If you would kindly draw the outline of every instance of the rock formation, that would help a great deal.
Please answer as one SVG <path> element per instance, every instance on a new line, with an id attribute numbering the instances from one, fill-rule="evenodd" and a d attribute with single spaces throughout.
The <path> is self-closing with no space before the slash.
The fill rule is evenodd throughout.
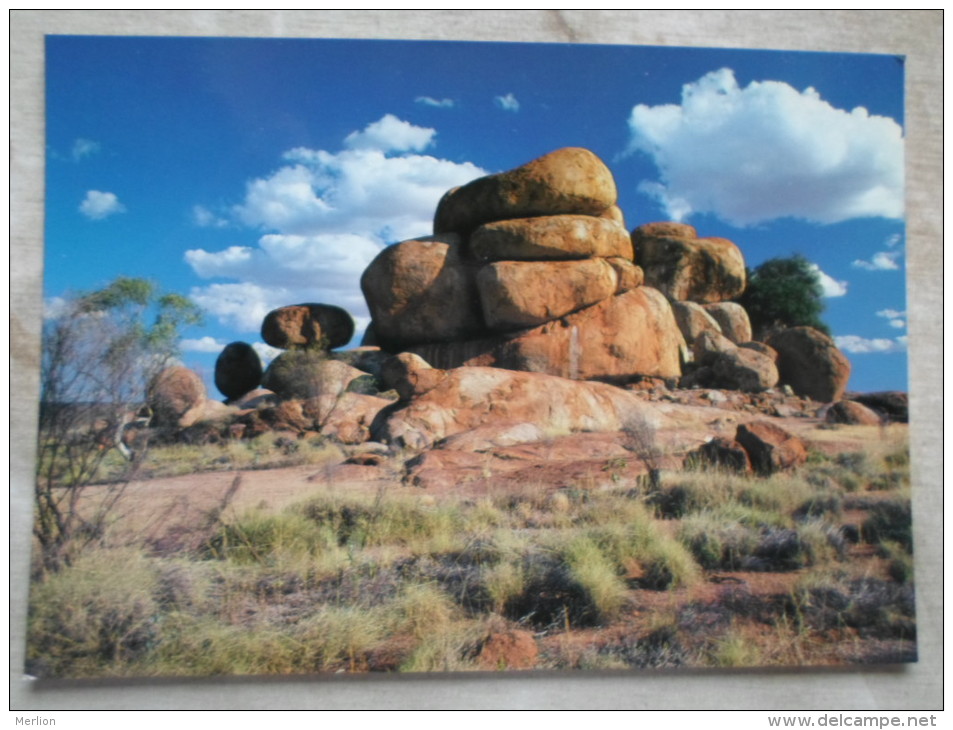
<path id="1" fill-rule="evenodd" d="M 647 376 L 675 379 L 681 374 L 679 355 L 683 342 L 668 302 L 656 290 L 643 285 L 643 273 L 633 260 L 632 241 L 621 222 L 614 179 L 606 166 L 588 150 L 566 147 L 513 170 L 477 180 L 448 192 L 436 209 L 433 237 L 406 241 L 384 249 L 362 276 L 362 288 L 373 319 L 372 331 L 378 345 L 391 352 L 411 351 L 438 367 L 489 366 L 549 374 L 578 379 L 599 379 L 622 382 Z"/>

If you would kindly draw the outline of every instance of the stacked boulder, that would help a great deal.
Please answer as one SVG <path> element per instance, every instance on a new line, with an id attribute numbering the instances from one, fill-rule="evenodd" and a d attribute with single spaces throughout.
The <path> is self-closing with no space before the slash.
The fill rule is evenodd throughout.
<path id="1" fill-rule="evenodd" d="M 642 377 L 676 378 L 681 374 L 679 352 L 684 343 L 668 302 L 659 290 L 643 285 L 643 270 L 634 263 L 632 243 L 622 221 L 614 178 L 602 161 L 587 149 L 565 147 L 513 170 L 484 177 L 448 192 L 437 207 L 433 236 L 399 243 L 384 250 L 366 269 L 360 282 L 373 319 L 366 342 L 390 352 L 414 352 L 438 368 L 488 366 L 556 375 L 576 379 L 596 379 L 621 382 Z"/>
<path id="2" fill-rule="evenodd" d="M 639 262 L 644 272 L 646 284 L 659 290 L 668 298 L 686 346 L 681 354 L 686 375 L 681 384 L 756 392 L 767 390 L 777 384 L 780 376 L 771 353 L 743 346 L 752 339 L 752 328 L 747 314 L 742 306 L 730 300 L 742 294 L 746 284 L 745 260 L 739 248 L 732 242 L 723 238 L 700 238 L 694 226 L 673 222 L 659 222 L 641 225 L 632 232 L 635 260 Z"/>

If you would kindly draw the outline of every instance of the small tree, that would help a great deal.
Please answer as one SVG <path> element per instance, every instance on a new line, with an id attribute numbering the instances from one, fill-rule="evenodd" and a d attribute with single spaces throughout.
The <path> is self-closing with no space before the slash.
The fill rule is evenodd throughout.
<path id="1" fill-rule="evenodd" d="M 180 328 L 201 321 L 199 309 L 184 296 L 159 293 L 153 283 L 142 279 L 120 277 L 101 290 L 69 297 L 45 320 L 42 340 L 41 383 L 34 534 L 39 544 L 41 569 L 54 570 L 70 562 L 75 552 L 100 537 L 106 520 L 141 461 L 143 450 L 125 453 L 130 457 L 119 475 L 86 505 L 79 502 L 85 491 L 100 475 L 102 465 L 114 446 L 119 447 L 132 410 L 146 402 L 148 383 L 176 357 Z"/>
<path id="2" fill-rule="evenodd" d="M 766 335 L 775 329 L 794 326 L 809 326 L 830 335 L 829 327 L 819 318 L 824 306 L 822 299 L 823 292 L 816 266 L 801 255 L 797 255 L 787 258 L 777 258 L 764 262 L 753 271 L 747 270 L 747 288 L 738 301 L 748 313 L 756 339 L 764 339 Z"/>

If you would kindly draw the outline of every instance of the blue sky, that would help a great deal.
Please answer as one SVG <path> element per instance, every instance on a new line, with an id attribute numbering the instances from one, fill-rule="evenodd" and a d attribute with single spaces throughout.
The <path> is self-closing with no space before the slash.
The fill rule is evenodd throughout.
<path id="1" fill-rule="evenodd" d="M 586 146 L 604 159 L 615 175 L 628 229 L 649 221 L 679 219 L 695 225 L 701 235 L 735 240 L 752 268 L 769 258 L 800 253 L 819 266 L 827 293 L 824 318 L 853 364 L 851 390 L 907 389 L 903 188 L 903 60 L 894 56 L 545 44 L 49 36 L 47 40 L 47 186 L 45 296 L 51 305 L 68 291 L 95 289 L 119 275 L 151 277 L 165 289 L 188 294 L 206 310 L 206 325 L 185 332 L 183 360 L 209 380 L 221 347 L 235 339 L 260 344 L 260 320 L 271 308 L 311 300 L 348 308 L 362 330 L 369 318 L 357 282 L 367 264 L 386 244 L 429 233 L 434 207 L 445 190 L 481 175 L 511 168 L 562 146 Z"/>

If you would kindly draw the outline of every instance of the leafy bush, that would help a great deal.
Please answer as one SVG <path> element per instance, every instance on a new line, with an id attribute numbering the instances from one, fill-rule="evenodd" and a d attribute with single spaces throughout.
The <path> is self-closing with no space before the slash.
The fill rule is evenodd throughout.
<path id="1" fill-rule="evenodd" d="M 752 271 L 747 271 L 747 288 L 738 301 L 748 313 L 756 339 L 763 340 L 766 332 L 779 327 L 809 326 L 830 335 L 829 327 L 819 318 L 824 309 L 823 293 L 819 278 L 817 267 L 800 254 L 787 258 L 777 258 L 766 261 Z"/>

